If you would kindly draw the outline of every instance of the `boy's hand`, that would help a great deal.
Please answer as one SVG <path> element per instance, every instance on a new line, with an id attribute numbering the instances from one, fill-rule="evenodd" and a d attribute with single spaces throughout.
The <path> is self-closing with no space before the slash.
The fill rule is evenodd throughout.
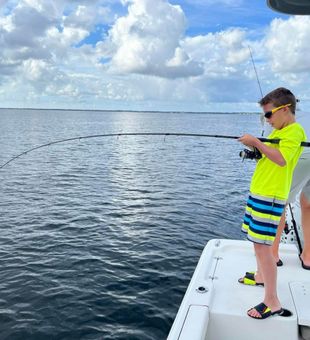
<path id="1" fill-rule="evenodd" d="M 257 144 L 257 143 L 259 140 L 255 137 L 249 134 L 246 134 L 242 136 L 243 137 L 238 138 L 238 142 L 239 141 L 244 144 L 244 145 L 249 146 L 255 147 Z"/>
<path id="2" fill-rule="evenodd" d="M 246 134 L 239 138 L 238 137 L 238 141 L 239 141 L 245 145 L 250 147 L 254 147 L 256 148 L 269 159 L 273 162 L 282 167 L 286 165 L 286 161 L 279 150 L 271 146 L 266 145 L 257 138 L 249 134 Z"/>

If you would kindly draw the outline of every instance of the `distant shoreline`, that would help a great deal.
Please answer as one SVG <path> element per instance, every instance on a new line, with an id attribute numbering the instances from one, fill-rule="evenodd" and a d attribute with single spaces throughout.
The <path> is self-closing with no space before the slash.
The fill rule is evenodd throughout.
<path id="1" fill-rule="evenodd" d="M 196 111 L 167 111 L 145 110 L 126 110 L 120 109 L 122 110 L 110 109 L 112 110 L 104 109 L 73 109 L 51 108 L 31 108 L 29 107 L 23 108 L 1 107 L 0 106 L 0 110 L 23 110 L 44 111 L 64 111 L 93 112 L 128 112 L 149 113 L 176 113 L 205 114 L 261 114 L 258 112 L 240 112 L 242 111 L 228 112 Z"/>

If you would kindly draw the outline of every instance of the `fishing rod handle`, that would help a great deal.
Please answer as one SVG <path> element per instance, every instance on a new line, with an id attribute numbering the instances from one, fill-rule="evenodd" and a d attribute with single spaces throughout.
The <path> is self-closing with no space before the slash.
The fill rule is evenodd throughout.
<path id="1" fill-rule="evenodd" d="M 280 141 L 280 139 L 273 139 L 261 138 L 257 138 L 261 141 L 264 142 L 268 142 L 272 144 L 278 144 Z M 310 142 L 301 142 L 300 146 L 305 147 L 310 147 Z"/>
<path id="2" fill-rule="evenodd" d="M 267 142 L 273 144 L 279 144 L 280 140 L 281 139 L 275 139 L 261 138 L 257 138 L 262 142 Z"/>

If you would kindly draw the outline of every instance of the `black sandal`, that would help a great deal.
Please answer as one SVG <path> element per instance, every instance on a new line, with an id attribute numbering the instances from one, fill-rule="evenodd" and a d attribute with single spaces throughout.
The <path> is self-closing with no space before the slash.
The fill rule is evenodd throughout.
<path id="1" fill-rule="evenodd" d="M 265 319 L 271 316 L 277 315 L 281 316 L 284 312 L 285 311 L 281 308 L 278 310 L 274 312 L 272 312 L 270 308 L 264 303 L 263 302 L 248 310 L 247 313 L 253 309 L 254 309 L 259 313 L 260 317 L 250 316 L 252 315 L 247 315 L 255 319 Z"/>
<path id="2" fill-rule="evenodd" d="M 246 272 L 245 276 L 239 279 L 238 282 L 242 284 L 254 286 L 264 286 L 264 283 L 260 283 L 256 282 L 255 277 L 255 273 L 253 272 Z"/>

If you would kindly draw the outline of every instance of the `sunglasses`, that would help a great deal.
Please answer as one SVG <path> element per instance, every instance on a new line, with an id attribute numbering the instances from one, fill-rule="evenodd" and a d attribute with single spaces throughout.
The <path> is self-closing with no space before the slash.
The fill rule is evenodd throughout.
<path id="1" fill-rule="evenodd" d="M 283 108 L 291 106 L 293 104 L 285 104 L 287 105 L 282 105 L 264 113 L 264 117 L 268 119 L 271 118 L 272 115 L 279 110 Z"/>

